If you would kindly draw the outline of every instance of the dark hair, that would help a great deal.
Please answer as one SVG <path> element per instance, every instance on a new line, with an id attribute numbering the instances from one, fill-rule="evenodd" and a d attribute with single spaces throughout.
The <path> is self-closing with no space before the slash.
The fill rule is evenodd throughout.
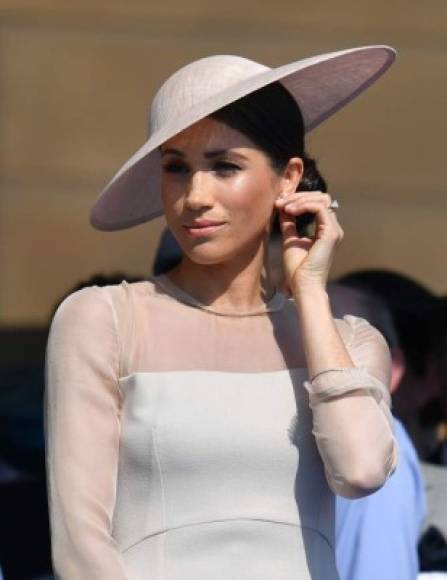
<path id="1" fill-rule="evenodd" d="M 211 114 L 210 117 L 244 134 L 252 141 L 267 155 L 274 170 L 280 172 L 287 164 L 290 158 L 297 156 L 303 160 L 304 168 L 303 176 L 298 187 L 298 191 L 309 191 L 316 190 L 327 192 L 327 186 L 325 181 L 318 171 L 315 160 L 309 157 L 305 151 L 303 118 L 298 104 L 286 88 L 280 82 L 274 82 L 235 101 Z M 166 234 L 163 239 L 157 251 L 154 266 L 154 270 L 156 274 L 164 273 L 174 267 L 181 259 L 181 250 L 171 234 Z M 279 221 L 276 213 L 271 228 L 272 236 L 280 235 Z"/>
<path id="2" fill-rule="evenodd" d="M 427 361 L 433 350 L 433 335 L 431 327 L 432 316 L 438 303 L 438 298 L 424 286 L 415 280 L 403 274 L 386 270 L 364 270 L 342 276 L 336 281 L 346 286 L 371 292 L 378 296 L 387 304 L 392 316 L 407 363 L 417 375 L 423 376 L 427 369 Z"/>
<path id="3" fill-rule="evenodd" d="M 316 162 L 306 154 L 304 139 L 304 124 L 302 114 L 296 101 L 285 87 L 280 82 L 274 82 L 235 101 L 211 114 L 210 117 L 215 119 L 246 135 L 268 156 L 274 169 L 279 172 L 285 167 L 290 158 L 297 156 L 303 159 L 304 167 L 303 177 L 298 187 L 300 191 L 320 190 L 324 192 L 328 189 L 326 183 L 316 167 Z"/>
<path id="4" fill-rule="evenodd" d="M 447 421 L 447 296 L 438 297 L 438 304 L 434 311 L 432 322 L 433 344 L 433 354 L 436 364 L 440 383 L 439 412 L 443 421 Z"/>
<path id="5" fill-rule="evenodd" d="M 377 329 L 379 330 L 384 337 L 390 349 L 394 349 L 400 347 L 400 343 L 397 331 L 392 317 L 392 313 L 387 303 L 378 295 L 363 287 L 341 283 L 336 281 L 331 281 L 328 285 L 328 294 L 330 299 L 332 312 L 336 318 L 342 318 L 348 314 L 364 318 Z M 343 298 L 348 299 L 348 306 Z"/>
<path id="6" fill-rule="evenodd" d="M 235 101 L 211 114 L 211 117 L 244 134 L 252 140 L 268 157 L 274 170 L 280 172 L 292 157 L 300 157 L 303 161 L 304 168 L 302 178 L 296 191 L 311 191 L 315 190 L 326 192 L 327 186 L 326 182 L 319 172 L 315 161 L 305 152 L 304 123 L 301 111 L 296 101 L 286 88 L 279 82 L 274 82 Z M 278 214 L 275 213 L 271 230 L 272 238 L 281 236 Z"/>

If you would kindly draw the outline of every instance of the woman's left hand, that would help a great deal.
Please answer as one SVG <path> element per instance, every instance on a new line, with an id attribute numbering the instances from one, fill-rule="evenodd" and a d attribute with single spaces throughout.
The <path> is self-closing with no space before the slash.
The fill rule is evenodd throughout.
<path id="1" fill-rule="evenodd" d="M 332 200 L 330 195 L 319 191 L 300 191 L 289 194 L 285 194 L 276 200 L 275 205 L 278 210 L 283 241 L 283 256 L 285 276 L 291 293 L 300 286 L 308 283 L 326 286 L 329 273 L 337 245 L 341 242 L 344 233 L 337 219 L 336 212 L 329 208 Z M 295 218 L 307 212 L 316 214 L 314 239 L 302 237 L 298 237 L 295 224 Z"/>

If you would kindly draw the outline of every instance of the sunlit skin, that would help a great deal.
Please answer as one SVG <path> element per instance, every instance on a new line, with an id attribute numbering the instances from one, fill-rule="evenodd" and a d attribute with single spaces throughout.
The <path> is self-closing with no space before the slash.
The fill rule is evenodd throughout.
<path id="1" fill-rule="evenodd" d="M 296 192 L 303 170 L 303 161 L 298 157 L 291 158 L 282 171 L 278 172 L 272 166 L 267 154 L 261 150 L 245 135 L 211 118 L 205 118 L 166 142 L 160 147 L 162 158 L 162 199 L 167 223 L 183 250 L 184 260 L 169 275 L 174 282 L 202 302 L 234 310 L 255 307 L 265 302 L 275 291 L 266 263 L 270 223 L 274 211 L 279 211 L 283 238 L 283 253 L 285 274 L 291 290 L 298 284 L 309 283 L 324 287 L 335 246 L 342 237 L 342 231 L 333 212 L 328 212 L 331 196 L 318 192 Z M 294 222 L 294 217 L 308 211 L 314 212 L 317 217 L 317 239 L 313 240 L 297 237 Z M 191 229 L 186 226 L 201 225 L 199 220 L 210 220 L 218 224 L 212 229 Z"/>
<path id="2" fill-rule="evenodd" d="M 162 158 L 162 197 L 167 223 L 180 245 L 185 256 L 181 264 L 171 275 L 172 279 L 209 303 L 223 300 L 221 288 L 232 288 L 233 293 L 229 301 L 234 305 L 246 306 L 260 304 L 274 292 L 273 285 L 267 276 L 260 282 L 261 273 L 264 265 L 271 217 L 274 210 L 275 199 L 286 189 L 293 190 L 301 177 L 302 163 L 298 158 L 281 174 L 274 171 L 266 154 L 257 148 L 249 138 L 224 124 L 210 118 L 205 118 L 168 141 L 161 146 Z M 224 224 L 213 232 L 196 237 L 183 226 L 192 224 L 197 219 L 208 219 Z"/>
<path id="3" fill-rule="evenodd" d="M 329 271 L 336 247 L 344 235 L 335 213 L 329 210 L 330 196 L 321 192 L 299 192 L 295 191 L 303 174 L 303 161 L 298 157 L 290 158 L 284 170 L 278 173 L 271 166 L 269 158 L 244 135 L 212 119 L 205 118 L 161 145 L 162 167 L 162 199 L 167 223 L 183 250 L 184 257 L 179 265 L 167 274 L 176 285 L 204 304 L 208 304 L 222 313 L 246 312 L 263 306 L 275 291 L 268 268 L 265 272 L 271 218 L 274 212 L 279 210 L 285 280 L 296 307 L 309 376 L 313 377 L 327 369 L 355 367 L 353 361 L 337 329 L 330 307 L 326 286 Z M 346 416 L 357 418 L 358 424 L 353 428 L 361 433 L 364 397 L 350 397 L 338 400 L 332 410 L 342 425 Z M 295 226 L 295 216 L 311 211 L 316 215 L 316 239 L 298 238 Z M 191 230 L 186 226 L 200 225 L 200 220 L 211 220 L 219 224 L 209 231 Z M 368 487 L 368 468 L 354 484 Z M 353 463 L 364 460 L 353 456 Z M 378 463 L 373 456 L 371 466 Z"/>

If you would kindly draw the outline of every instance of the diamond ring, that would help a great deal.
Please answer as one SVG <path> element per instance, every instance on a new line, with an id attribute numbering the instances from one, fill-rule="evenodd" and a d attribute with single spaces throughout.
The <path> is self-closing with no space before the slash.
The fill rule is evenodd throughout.
<path id="1" fill-rule="evenodd" d="M 329 206 L 329 211 L 334 211 L 339 208 L 339 204 L 337 200 L 332 200 Z"/>

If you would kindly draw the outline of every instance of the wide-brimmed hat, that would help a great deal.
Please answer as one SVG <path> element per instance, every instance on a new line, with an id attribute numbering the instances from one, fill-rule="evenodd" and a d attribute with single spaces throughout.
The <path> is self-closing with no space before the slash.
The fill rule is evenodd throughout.
<path id="1" fill-rule="evenodd" d="M 395 59 L 396 51 L 389 46 L 377 45 L 354 48 L 323 54 L 300 60 L 273 69 L 251 60 L 239 56 L 225 55 L 216 55 L 199 59 L 181 68 L 168 78 L 155 95 L 150 108 L 149 138 L 120 169 L 97 198 L 91 210 L 90 221 L 94 228 L 101 230 L 121 230 L 151 220 L 163 213 L 160 191 L 161 161 L 159 146 L 178 133 L 219 109 L 275 81 L 280 81 L 295 99 L 302 113 L 305 131 L 309 132 L 365 90 L 386 71 Z"/>

